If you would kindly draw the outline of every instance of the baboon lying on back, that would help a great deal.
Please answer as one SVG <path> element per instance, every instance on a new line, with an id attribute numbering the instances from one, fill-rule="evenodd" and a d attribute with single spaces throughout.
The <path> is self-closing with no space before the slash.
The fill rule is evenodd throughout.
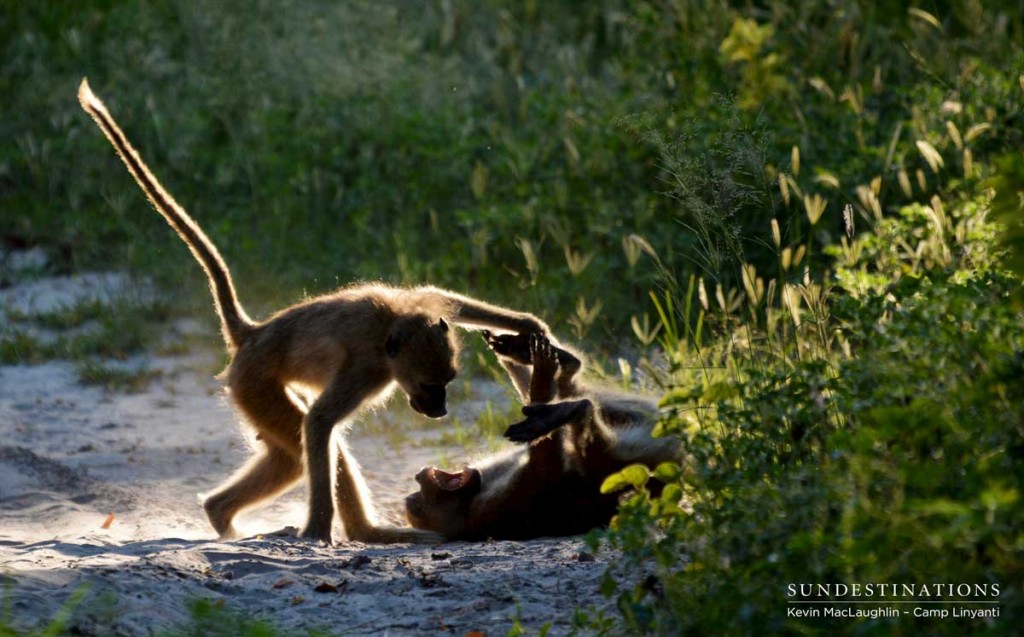
<path id="1" fill-rule="evenodd" d="M 237 535 L 232 522 L 237 513 L 292 488 L 305 472 L 309 487 L 309 512 L 301 536 L 330 542 L 333 516 L 330 440 L 335 424 L 350 419 L 366 404 L 382 400 L 400 385 L 414 410 L 435 419 L 446 415 L 446 386 L 455 376 L 458 344 L 448 323 L 507 331 L 548 333 L 547 326 L 534 316 L 501 308 L 435 287 L 398 288 L 377 284 L 355 285 L 287 307 L 261 323 L 250 319 L 239 303 L 229 271 L 216 248 L 198 225 L 159 183 L 84 79 L 78 92 L 81 105 L 98 124 L 154 207 L 181 237 L 208 275 L 225 342 L 232 359 L 225 375 L 232 400 L 256 431 L 262 447 L 236 474 L 204 500 L 203 505 L 214 529 L 224 538 Z M 432 542 L 441 538 L 428 531 L 377 526 L 358 466 L 342 442 L 335 457 L 335 493 L 339 515 L 348 539 L 366 542 Z"/>
<path id="2" fill-rule="evenodd" d="M 607 525 L 616 512 L 618 495 L 600 493 L 600 486 L 607 476 L 637 462 L 653 468 L 663 461 L 680 460 L 679 442 L 670 438 L 656 439 L 650 435 L 658 414 L 654 404 L 644 398 L 600 392 L 584 397 L 574 379 L 580 361 L 567 350 L 551 345 L 543 336 L 530 338 L 527 357 L 521 346 L 522 336 L 488 338 L 503 363 L 513 363 L 509 371 L 517 388 L 525 387 L 521 373 L 527 360 L 533 362 L 527 397 L 531 404 L 522 408 L 526 419 L 507 428 L 506 438 L 530 444 L 492 457 L 459 473 L 448 473 L 432 467 L 422 469 L 416 477 L 421 489 L 406 498 L 406 514 L 412 526 L 442 534 L 448 540 L 522 539 L 580 534 Z M 547 403 L 554 396 L 571 399 Z"/>

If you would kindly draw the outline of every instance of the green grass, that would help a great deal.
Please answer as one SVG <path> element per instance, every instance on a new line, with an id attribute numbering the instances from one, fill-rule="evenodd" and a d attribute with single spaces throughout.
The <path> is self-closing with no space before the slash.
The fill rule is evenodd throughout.
<path id="1" fill-rule="evenodd" d="M 105 389 L 131 393 L 139 392 L 145 390 L 151 382 L 160 376 L 160 372 L 143 367 L 129 368 L 118 367 L 87 359 L 76 366 L 79 382 L 88 385 L 97 385 Z"/>
<path id="2" fill-rule="evenodd" d="M 197 635 L 220 637 L 319 637 L 328 634 L 314 630 L 288 631 L 278 628 L 270 622 L 252 619 L 226 609 L 222 600 L 196 599 L 189 603 L 190 619 L 185 625 L 159 629 L 154 633 L 160 637 L 183 637 Z M 74 618 L 84 611 L 88 612 L 93 623 L 96 618 L 102 618 L 98 625 L 90 625 L 91 629 L 100 631 L 111 630 L 116 618 L 113 608 L 113 599 L 103 593 L 90 595 L 91 586 L 81 585 L 73 591 L 68 600 L 48 621 L 41 622 L 37 628 L 26 630 L 14 628 L 14 619 L 9 605 L 5 605 L 0 616 L 0 637 L 61 637 L 81 634 L 81 627 L 77 625 Z M 6 581 L 4 590 L 9 590 L 14 583 Z"/>
<path id="3" fill-rule="evenodd" d="M 195 600 L 190 606 L 192 617 L 189 625 L 163 630 L 157 633 L 161 637 L 183 637 L 191 635 L 209 635 L 215 637 L 259 637 L 300 636 L 317 637 L 327 634 L 320 631 L 309 630 L 295 631 L 285 631 L 276 627 L 270 622 L 252 619 L 230 611 L 221 604 L 207 600 Z"/>
<path id="4" fill-rule="evenodd" d="M 28 631 L 18 630 L 12 627 L 11 610 L 7 593 L 15 584 L 13 580 L 5 577 L 3 582 L 4 590 L 4 602 L 0 619 L 0 637 L 59 637 L 72 634 L 68 627 L 68 623 L 76 609 L 82 604 L 83 600 L 89 593 L 89 587 L 84 585 L 80 586 L 73 591 L 67 601 L 44 626 Z"/>
<path id="5" fill-rule="evenodd" d="M 0 331 L 0 364 L 37 364 L 51 360 L 65 360 L 73 362 L 80 382 L 119 391 L 141 391 L 160 374 L 142 367 L 126 368 L 121 361 L 144 352 L 166 353 L 182 353 L 185 339 L 168 346 L 163 345 L 169 317 L 168 307 L 164 302 L 143 301 L 125 296 L 111 301 L 87 300 L 51 311 L 32 313 L 7 311 L 8 324 Z"/>
<path id="6" fill-rule="evenodd" d="M 456 417 L 447 422 L 445 427 L 439 430 L 435 440 L 436 444 L 442 447 L 457 447 L 468 450 L 484 448 L 496 448 L 503 440 L 502 436 L 506 428 L 512 423 L 522 419 L 519 403 L 513 403 L 505 410 L 487 401 L 482 412 L 470 423 L 462 423 Z"/>
<path id="7" fill-rule="evenodd" d="M 0 364 L 37 364 L 55 358 L 60 358 L 65 350 L 62 342 L 45 343 L 23 330 L 15 329 L 6 331 L 0 342 Z"/>
<path id="8" fill-rule="evenodd" d="M 55 330 L 66 330 L 80 327 L 90 322 L 109 319 L 111 312 L 110 304 L 97 299 L 91 299 L 70 306 L 53 311 L 28 314 L 17 312 L 8 312 L 8 319 L 14 323 L 33 323 L 44 329 Z"/>

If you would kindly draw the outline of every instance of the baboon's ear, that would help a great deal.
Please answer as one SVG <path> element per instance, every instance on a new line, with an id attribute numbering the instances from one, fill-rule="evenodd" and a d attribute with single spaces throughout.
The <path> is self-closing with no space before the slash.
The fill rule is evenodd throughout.
<path id="1" fill-rule="evenodd" d="M 390 358 L 395 358 L 398 354 L 401 348 L 399 339 L 393 334 L 389 334 L 386 341 L 385 346 L 386 355 Z"/>
<path id="2" fill-rule="evenodd" d="M 449 330 L 449 326 L 447 322 L 442 318 L 440 318 L 438 323 L 438 327 L 440 328 L 442 333 L 447 333 Z"/>

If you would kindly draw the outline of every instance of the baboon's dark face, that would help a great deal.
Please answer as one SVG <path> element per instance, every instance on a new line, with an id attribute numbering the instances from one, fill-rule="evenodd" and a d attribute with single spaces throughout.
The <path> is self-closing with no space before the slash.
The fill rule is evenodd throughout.
<path id="1" fill-rule="evenodd" d="M 447 414 L 446 401 L 446 387 L 443 385 L 429 385 L 421 383 L 419 391 L 409 394 L 409 402 L 411 407 L 419 413 L 431 418 L 439 418 L 443 417 Z"/>
<path id="2" fill-rule="evenodd" d="M 394 377 L 408 397 L 411 408 L 427 417 L 440 418 L 447 414 L 446 400 L 447 396 L 446 387 L 456 376 L 456 360 L 458 345 L 446 323 L 441 321 L 433 325 L 423 325 L 414 330 L 389 338 L 387 347 Z"/>
<path id="3" fill-rule="evenodd" d="M 454 347 L 441 349 L 431 358 L 415 360 L 409 362 L 412 373 L 406 382 L 399 381 L 409 398 L 410 405 L 415 411 L 431 418 L 441 418 L 447 414 L 446 400 L 447 396 L 446 386 L 457 376 L 454 361 Z"/>
<path id="4" fill-rule="evenodd" d="M 467 467 L 461 473 L 448 473 L 433 467 L 422 468 L 415 478 L 422 488 L 406 498 L 406 512 L 409 523 L 415 528 L 433 531 L 451 539 L 459 537 L 465 530 L 471 503 L 481 489 L 481 475 L 477 469 Z"/>

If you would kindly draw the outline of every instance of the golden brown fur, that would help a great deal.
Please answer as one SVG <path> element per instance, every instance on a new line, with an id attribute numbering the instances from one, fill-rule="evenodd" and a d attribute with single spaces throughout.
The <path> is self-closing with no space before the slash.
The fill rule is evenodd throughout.
<path id="1" fill-rule="evenodd" d="M 408 396 L 412 407 L 425 415 L 438 418 L 446 414 L 446 386 L 455 375 L 458 344 L 448 323 L 517 332 L 547 332 L 547 326 L 531 315 L 508 310 L 434 287 L 398 288 L 375 284 L 355 285 L 287 307 L 263 322 L 253 322 L 240 306 L 229 271 L 213 243 L 158 182 L 84 79 L 78 93 L 83 108 L 93 117 L 155 208 L 183 239 L 207 273 L 228 350 L 234 355 L 225 376 L 231 397 L 260 440 L 261 448 L 234 476 L 207 497 L 203 504 L 213 528 L 223 536 L 234 536 L 233 518 L 241 511 L 292 488 L 305 472 L 309 486 L 309 517 L 300 535 L 330 542 L 335 503 L 348 539 L 369 542 L 437 541 L 438 535 L 417 529 L 377 527 L 361 475 L 342 440 L 335 446 L 334 501 L 331 486 L 331 439 L 335 424 L 348 420 L 366 404 L 384 398 L 397 384 Z"/>

